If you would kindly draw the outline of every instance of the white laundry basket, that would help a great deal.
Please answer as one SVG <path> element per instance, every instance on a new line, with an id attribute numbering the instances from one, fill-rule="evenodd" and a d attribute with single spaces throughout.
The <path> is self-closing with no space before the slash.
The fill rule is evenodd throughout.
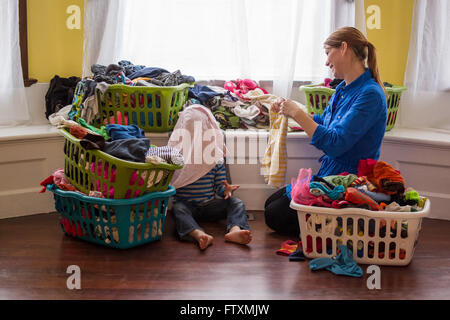
<path id="1" fill-rule="evenodd" d="M 422 218 L 427 216 L 430 211 L 430 200 L 426 199 L 423 210 L 416 212 L 403 212 L 373 211 L 356 208 L 349 208 L 337 209 L 296 204 L 292 199 L 290 206 L 293 210 L 297 210 L 301 234 L 301 239 L 304 253 L 307 258 L 329 257 L 336 256 L 338 245 L 343 244 L 352 249 L 354 260 L 359 263 L 368 264 L 405 266 L 409 264 L 413 256 L 421 226 Z"/>

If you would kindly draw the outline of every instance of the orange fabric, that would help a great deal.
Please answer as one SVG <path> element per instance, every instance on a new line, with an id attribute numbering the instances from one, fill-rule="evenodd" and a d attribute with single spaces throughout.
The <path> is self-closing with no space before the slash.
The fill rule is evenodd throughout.
<path id="1" fill-rule="evenodd" d="M 377 186 L 378 192 L 382 192 L 388 194 L 395 194 L 399 191 L 395 191 L 385 190 L 386 183 L 398 183 L 399 186 L 404 184 L 404 180 L 400 173 L 387 163 L 383 161 L 378 161 L 374 168 L 372 173 L 367 175 L 368 179 Z"/>
<path id="2" fill-rule="evenodd" d="M 82 127 L 78 126 L 74 126 L 70 127 L 70 134 L 79 139 L 83 139 L 86 134 L 88 133 L 87 130 Z"/>
<path id="3" fill-rule="evenodd" d="M 354 188 L 350 187 L 346 190 L 345 196 L 345 200 L 355 204 L 367 204 L 371 210 L 378 211 L 382 210 L 378 203 L 368 196 Z"/>
<path id="4" fill-rule="evenodd" d="M 298 246 L 298 243 L 292 240 L 287 240 L 283 242 L 280 249 L 276 251 L 277 254 L 282 255 L 289 255 L 294 252 L 295 252 Z"/>

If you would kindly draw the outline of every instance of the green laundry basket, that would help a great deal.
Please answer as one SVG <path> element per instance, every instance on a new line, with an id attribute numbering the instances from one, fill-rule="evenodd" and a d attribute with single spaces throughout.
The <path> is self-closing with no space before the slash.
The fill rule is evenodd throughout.
<path id="1" fill-rule="evenodd" d="M 96 89 L 98 105 L 98 109 L 100 116 L 100 125 L 105 125 L 113 123 L 129 125 L 134 124 L 147 132 L 167 132 L 173 129 L 178 118 L 178 114 L 183 108 L 186 101 L 187 101 L 189 88 L 194 86 L 194 83 L 184 83 L 177 86 L 157 86 L 153 87 L 139 86 L 131 86 L 120 84 L 110 85 L 103 95 L 100 90 Z"/>
<path id="2" fill-rule="evenodd" d="M 322 114 L 325 109 L 328 105 L 329 100 L 336 90 L 323 86 L 323 84 L 318 85 L 308 85 L 300 86 L 299 90 L 305 92 L 306 103 L 306 107 L 309 114 Z M 406 87 L 402 86 L 394 86 L 392 87 L 385 87 L 387 95 L 387 104 L 388 114 L 386 126 L 386 131 L 390 131 L 394 127 L 397 116 L 400 101 L 401 93 L 407 89 Z"/>
<path id="3" fill-rule="evenodd" d="M 63 231 L 66 235 L 81 239 L 89 242 L 114 248 L 126 249 L 161 239 L 163 235 L 169 197 L 177 193 L 171 185 L 166 191 L 149 193 L 137 198 L 129 199 L 107 199 L 91 197 L 75 192 L 62 190 L 53 185 L 47 185 L 47 190 L 54 192 L 55 208 L 60 216 L 60 224 Z"/>
<path id="4" fill-rule="evenodd" d="M 168 187 L 175 171 L 182 168 L 182 165 L 163 164 L 141 163 L 123 160 L 113 156 L 99 150 L 88 150 L 82 147 L 79 139 L 73 136 L 65 129 L 61 129 L 60 132 L 65 138 L 64 148 L 65 160 L 65 167 L 64 172 L 69 182 L 73 185 L 80 191 L 88 195 L 90 191 L 100 191 L 105 198 L 116 199 L 123 199 L 139 197 L 146 192 L 165 191 Z"/>

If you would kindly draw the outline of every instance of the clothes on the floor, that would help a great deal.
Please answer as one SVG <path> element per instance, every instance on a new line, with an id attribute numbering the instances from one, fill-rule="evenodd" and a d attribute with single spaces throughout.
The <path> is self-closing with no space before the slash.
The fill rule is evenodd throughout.
<path id="1" fill-rule="evenodd" d="M 295 252 L 298 246 L 298 242 L 291 240 L 285 240 L 281 245 L 280 249 L 277 250 L 275 254 L 288 256 L 294 252 Z"/>
<path id="2" fill-rule="evenodd" d="M 317 258 L 310 261 L 310 270 L 318 270 L 325 269 L 337 275 L 342 275 L 356 277 L 362 277 L 363 273 L 362 269 L 357 264 L 354 260 L 352 251 L 343 245 L 339 245 L 340 253 L 336 257 L 330 258 Z"/>

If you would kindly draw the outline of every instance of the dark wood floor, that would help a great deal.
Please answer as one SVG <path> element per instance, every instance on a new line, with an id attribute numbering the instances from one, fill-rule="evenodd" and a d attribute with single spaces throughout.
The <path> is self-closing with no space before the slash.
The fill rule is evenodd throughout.
<path id="1" fill-rule="evenodd" d="M 450 221 L 424 219 L 414 258 L 408 267 L 381 267 L 381 290 L 367 290 L 367 266 L 361 265 L 365 274 L 362 278 L 353 278 L 335 275 L 328 271 L 310 272 L 308 262 L 290 262 L 286 256 L 276 255 L 276 251 L 287 237 L 275 234 L 264 225 L 262 212 L 254 212 L 255 220 L 250 222 L 254 235 L 254 240 L 248 247 L 223 242 L 224 223 L 206 223 L 202 225 L 215 237 L 214 245 L 202 253 L 193 243 L 182 243 L 175 238 L 173 221 L 169 213 L 163 240 L 128 250 L 111 249 L 68 237 L 62 233 L 56 213 L 0 220 L 0 299 L 186 299 L 223 300 L 238 299 L 284 300 L 324 299 L 450 299 Z M 81 269 L 81 290 L 68 290 L 66 286 L 67 277 L 66 270 L 69 265 L 78 265 Z"/>

